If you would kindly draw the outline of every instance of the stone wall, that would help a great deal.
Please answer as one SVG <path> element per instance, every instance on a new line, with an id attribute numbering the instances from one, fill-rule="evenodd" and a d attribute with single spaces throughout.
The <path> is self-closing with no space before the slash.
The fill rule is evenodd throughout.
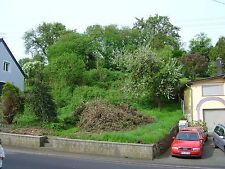
<path id="1" fill-rule="evenodd" d="M 44 146 L 44 145 L 46 138 L 45 136 L 38 136 L 26 135 L 18 134 L 4 133 L 0 133 L 0 137 L 3 145 L 15 146 L 22 147 L 34 148 L 38 148 Z"/>
<path id="2" fill-rule="evenodd" d="M 81 140 L 75 139 L 55 138 L 56 139 L 52 139 L 52 143 L 53 149 L 57 151 L 70 152 L 86 154 L 91 154 L 102 155 L 118 157 L 134 158 L 139 159 L 148 159 L 152 160 L 155 157 L 154 152 L 155 145 L 153 144 L 139 144 L 121 143 L 109 142 L 101 141 Z"/>

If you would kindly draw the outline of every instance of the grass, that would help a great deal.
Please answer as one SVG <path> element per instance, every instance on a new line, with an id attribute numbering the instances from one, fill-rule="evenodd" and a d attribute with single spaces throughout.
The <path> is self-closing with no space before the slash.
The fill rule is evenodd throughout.
<path id="1" fill-rule="evenodd" d="M 61 123 L 50 123 L 45 125 L 41 127 L 39 123 L 38 127 L 48 130 L 51 129 L 51 132 L 45 132 L 51 135 L 56 136 L 68 138 L 81 139 L 88 140 L 109 141 L 114 142 L 137 143 L 150 144 L 155 143 L 164 138 L 166 134 L 168 134 L 171 128 L 173 128 L 183 116 L 181 109 L 176 105 L 171 105 L 161 109 L 148 107 L 144 107 L 136 104 L 135 108 L 136 107 L 139 111 L 148 116 L 154 117 L 155 122 L 150 124 L 144 125 L 132 130 L 128 131 L 120 131 L 96 133 L 82 131 L 78 128 L 73 126 L 66 127 Z M 16 118 L 18 124 L 14 124 L 13 127 L 14 128 L 33 127 L 37 126 L 36 119 L 29 114 L 23 114 Z"/>
<path id="2" fill-rule="evenodd" d="M 138 143 L 149 144 L 157 142 L 165 137 L 165 135 L 169 133 L 170 129 L 175 126 L 182 117 L 182 113 L 180 108 L 176 106 L 170 106 L 166 108 L 164 108 L 160 110 L 156 108 L 153 109 L 149 108 L 144 108 L 140 106 L 139 105 L 138 110 L 144 113 L 145 115 L 154 117 L 155 118 L 155 122 L 154 123 L 138 127 L 139 128 L 129 131 L 108 132 L 98 133 L 93 133 L 80 131 L 78 128 L 72 128 L 65 130 L 61 131 L 57 130 L 52 134 L 59 136 L 80 139 L 91 140 L 106 141 L 119 142 L 134 143 Z"/>

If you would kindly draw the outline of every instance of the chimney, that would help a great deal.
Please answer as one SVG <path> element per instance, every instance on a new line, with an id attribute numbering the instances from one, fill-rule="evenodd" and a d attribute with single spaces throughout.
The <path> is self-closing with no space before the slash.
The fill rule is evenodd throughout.
<path id="1" fill-rule="evenodd" d="M 223 75 L 223 61 L 219 56 L 216 60 L 216 66 L 217 72 L 217 76 Z"/>

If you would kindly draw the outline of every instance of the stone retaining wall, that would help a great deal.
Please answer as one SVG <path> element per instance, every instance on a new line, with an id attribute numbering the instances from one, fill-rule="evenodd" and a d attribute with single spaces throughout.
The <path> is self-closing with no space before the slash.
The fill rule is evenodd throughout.
<path id="1" fill-rule="evenodd" d="M 3 145 L 16 146 L 20 147 L 37 148 L 44 146 L 45 140 L 46 140 L 46 136 L 38 136 L 26 135 L 18 134 L 4 133 L 0 133 L 0 137 L 2 141 Z"/>
<path id="2" fill-rule="evenodd" d="M 155 144 L 141 144 L 121 143 L 101 141 L 83 140 L 76 139 L 56 138 L 54 137 L 48 140 L 46 136 L 41 136 L 23 135 L 19 134 L 1 133 L 0 131 L 0 138 L 2 139 L 3 145 L 15 146 L 33 148 L 39 148 L 45 146 L 46 141 L 49 141 L 50 147 L 47 147 L 55 151 L 70 152 L 74 153 L 89 154 L 101 155 L 106 156 L 123 157 L 128 158 L 143 159 L 147 159 L 152 160 L 156 157 L 165 152 L 169 147 L 171 143 L 173 135 L 174 137 L 178 130 L 177 126 L 170 130 L 169 134 L 165 136 L 165 138 Z"/>
<path id="3" fill-rule="evenodd" d="M 156 156 L 154 155 L 155 151 L 155 145 L 153 144 L 140 144 L 120 143 L 111 142 L 97 141 L 72 139 L 58 138 L 54 138 L 56 139 L 52 139 L 52 145 L 54 150 L 67 152 L 82 153 L 91 154 L 102 155 L 118 157 L 134 158 L 139 159 L 149 159 L 151 160 Z"/>

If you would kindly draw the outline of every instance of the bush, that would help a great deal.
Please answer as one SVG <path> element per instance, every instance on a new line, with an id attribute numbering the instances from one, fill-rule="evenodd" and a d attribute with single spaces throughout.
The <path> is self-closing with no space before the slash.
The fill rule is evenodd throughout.
<path id="1" fill-rule="evenodd" d="M 22 95 L 22 94 L 17 87 L 9 83 L 6 83 L 3 87 L 3 93 L 1 99 L 2 105 L 2 109 L 3 117 L 4 121 L 8 124 L 12 124 L 13 121 L 15 116 L 18 112 L 22 112 L 24 108 L 24 98 Z"/>
<path id="2" fill-rule="evenodd" d="M 48 86 L 44 83 L 40 81 L 36 80 L 35 81 L 28 93 L 26 101 L 30 104 L 32 110 L 40 121 L 45 122 L 53 121 L 55 120 L 57 115 L 56 111 L 56 107 L 52 97 L 50 94 Z"/>
<path id="3" fill-rule="evenodd" d="M 209 131 L 208 130 L 206 123 L 206 122 L 199 120 L 201 121 L 193 121 L 191 125 L 193 127 L 202 127 L 205 132 Z"/>

